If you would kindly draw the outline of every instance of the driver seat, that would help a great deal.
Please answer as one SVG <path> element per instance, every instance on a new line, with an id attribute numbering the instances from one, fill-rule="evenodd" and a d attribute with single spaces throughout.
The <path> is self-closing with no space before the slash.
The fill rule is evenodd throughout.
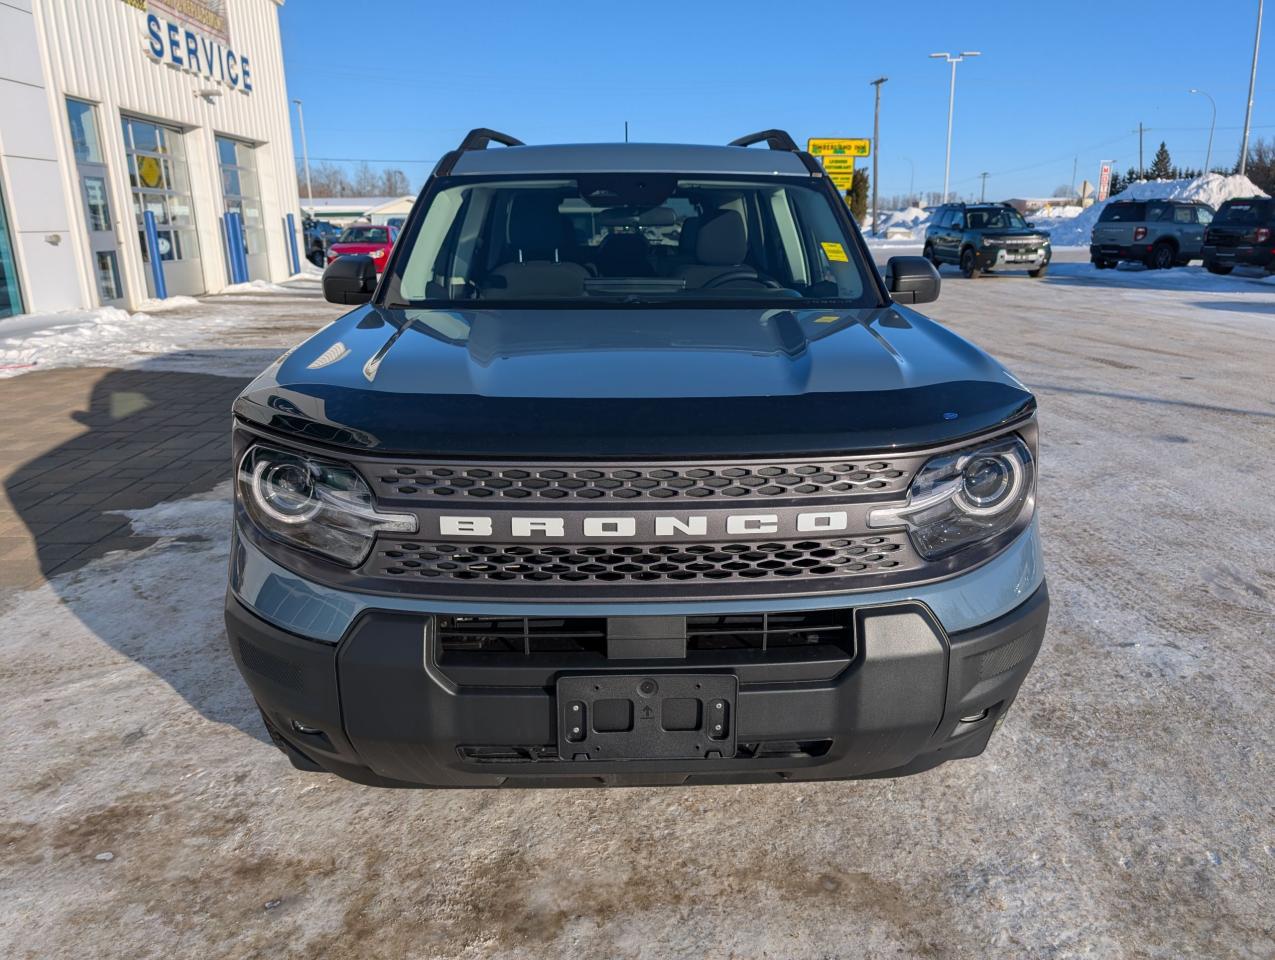
<path id="1" fill-rule="evenodd" d="M 727 277 L 731 278 L 731 284 L 763 285 L 755 270 L 742 262 L 747 254 L 747 236 L 743 218 L 735 210 L 722 210 L 700 222 L 695 242 L 695 262 L 682 267 L 676 275 L 685 281 L 688 289 L 706 287 Z"/>

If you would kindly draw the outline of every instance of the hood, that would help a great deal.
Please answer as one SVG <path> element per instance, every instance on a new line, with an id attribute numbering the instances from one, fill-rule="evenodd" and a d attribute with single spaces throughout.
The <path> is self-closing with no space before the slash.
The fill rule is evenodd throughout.
<path id="1" fill-rule="evenodd" d="M 439 310 L 389 310 L 368 305 L 338 320 L 285 355 L 248 387 L 235 403 L 235 414 L 253 424 L 323 443 L 379 452 L 448 456 L 589 457 L 777 456 L 901 449 L 956 440 L 1029 415 L 1036 403 L 1028 390 L 981 350 L 930 320 L 900 306 L 849 311 L 675 308 Z"/>

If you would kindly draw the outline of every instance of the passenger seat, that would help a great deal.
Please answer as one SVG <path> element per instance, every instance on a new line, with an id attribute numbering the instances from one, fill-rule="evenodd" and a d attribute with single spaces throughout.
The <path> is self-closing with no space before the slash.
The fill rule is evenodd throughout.
<path id="1" fill-rule="evenodd" d="M 577 298 L 583 295 L 583 283 L 590 273 L 583 265 L 561 259 L 564 225 L 559 209 L 560 200 L 556 195 L 532 193 L 516 196 L 511 204 L 508 229 L 508 254 L 515 258 L 493 269 L 481 285 L 482 297 L 488 299 L 554 298 Z"/>

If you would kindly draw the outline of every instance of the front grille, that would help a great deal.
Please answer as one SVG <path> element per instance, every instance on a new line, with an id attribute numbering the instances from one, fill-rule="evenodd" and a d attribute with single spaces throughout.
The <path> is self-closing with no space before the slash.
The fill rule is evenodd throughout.
<path id="1" fill-rule="evenodd" d="M 727 463 L 692 465 L 496 465 L 466 464 L 415 465 L 367 464 L 380 495 L 389 499 L 490 498 L 599 501 L 604 499 L 665 501 L 686 498 L 693 500 L 809 497 L 900 493 L 906 489 L 915 463 L 873 459 L 772 463 Z"/>
<path id="2" fill-rule="evenodd" d="M 517 654 L 525 656 L 568 653 L 606 654 L 608 625 L 606 617 L 581 617 L 577 618 L 448 616 L 437 618 L 438 649 L 446 653 Z M 686 617 L 686 646 L 688 653 L 745 650 L 769 651 L 832 644 L 851 652 L 854 639 L 846 610 L 716 615 L 695 615 Z"/>
<path id="3" fill-rule="evenodd" d="M 612 584 L 771 581 L 850 577 L 895 572 L 916 563 L 916 556 L 908 547 L 905 534 L 755 543 L 738 542 L 693 544 L 555 546 L 520 544 L 464 544 L 403 541 L 382 541 L 366 569 L 371 576 L 434 582 L 455 581 L 538 585 L 608 583 Z"/>

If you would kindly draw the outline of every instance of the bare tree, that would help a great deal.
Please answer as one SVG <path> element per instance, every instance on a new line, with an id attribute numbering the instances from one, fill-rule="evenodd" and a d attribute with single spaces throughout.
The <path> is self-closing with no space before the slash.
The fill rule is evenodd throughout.
<path id="1" fill-rule="evenodd" d="M 378 196 L 382 185 L 382 179 L 370 166 L 366 161 L 361 161 L 355 168 L 352 180 L 354 195 L 361 197 L 369 197 Z"/>
<path id="2" fill-rule="evenodd" d="M 385 196 L 394 197 L 411 194 L 411 188 L 409 180 L 402 170 L 395 168 L 387 168 L 382 173 L 382 191 Z"/>
<path id="3" fill-rule="evenodd" d="M 319 162 L 311 165 L 311 183 L 314 197 L 344 197 L 354 195 L 346 174 L 340 167 L 328 162 Z M 304 175 L 300 174 L 301 182 L 304 182 Z"/>

